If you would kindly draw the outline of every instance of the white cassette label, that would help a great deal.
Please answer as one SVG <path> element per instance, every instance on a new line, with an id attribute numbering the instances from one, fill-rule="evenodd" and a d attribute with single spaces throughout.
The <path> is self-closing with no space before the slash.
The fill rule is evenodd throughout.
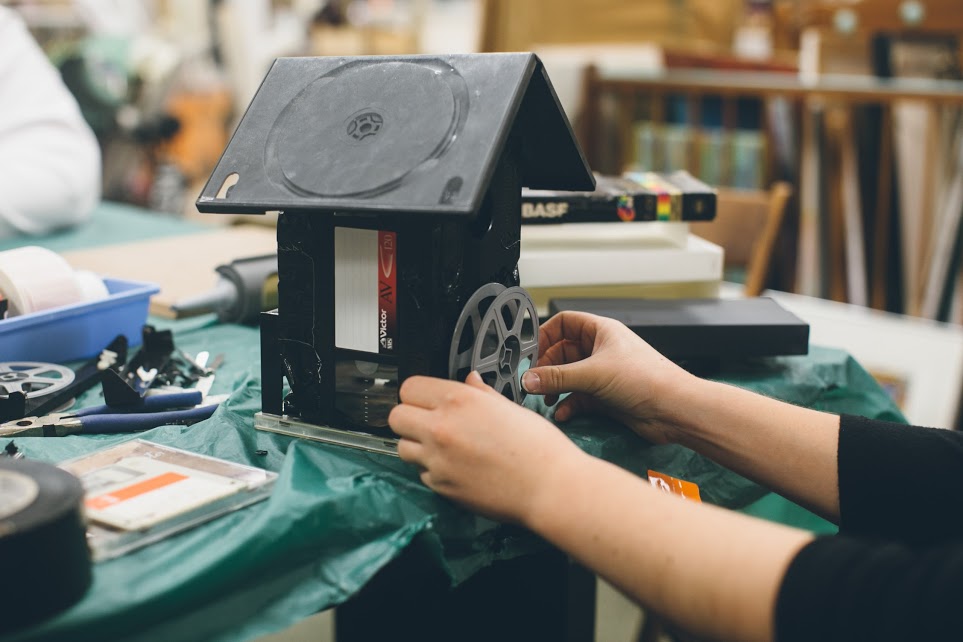
<path id="1" fill-rule="evenodd" d="M 86 490 L 85 507 L 88 517 L 95 522 L 127 530 L 139 530 L 151 527 L 165 520 L 243 490 L 247 486 L 241 481 L 147 458 L 135 456 L 125 458 L 110 466 L 93 471 L 81 477 Z"/>
<path id="2" fill-rule="evenodd" d="M 335 346 L 340 348 L 378 354 L 395 352 L 397 336 L 397 259 L 396 234 L 392 232 L 338 227 L 335 232 Z"/>

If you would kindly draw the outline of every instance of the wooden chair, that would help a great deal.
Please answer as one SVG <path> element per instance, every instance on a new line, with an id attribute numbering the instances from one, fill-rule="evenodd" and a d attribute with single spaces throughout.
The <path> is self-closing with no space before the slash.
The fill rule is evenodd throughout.
<path id="1" fill-rule="evenodd" d="M 745 296 L 757 296 L 765 288 L 777 239 L 784 220 L 792 189 L 788 183 L 778 181 L 768 191 L 719 189 L 716 220 L 710 222 L 689 224 L 692 233 L 723 247 L 725 251 L 725 270 L 745 269 Z"/>

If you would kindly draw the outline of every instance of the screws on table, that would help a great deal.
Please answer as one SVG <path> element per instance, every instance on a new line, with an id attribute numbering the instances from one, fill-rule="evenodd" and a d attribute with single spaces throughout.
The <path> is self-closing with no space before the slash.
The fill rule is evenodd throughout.
<path id="1" fill-rule="evenodd" d="M 156 386 L 169 386 L 186 388 L 193 387 L 202 387 L 202 382 L 208 381 L 213 384 L 213 376 L 224 360 L 224 354 L 219 354 L 208 364 L 210 353 L 206 351 L 199 352 L 197 356 L 193 356 L 181 349 L 177 349 L 171 356 L 170 360 L 165 368 L 157 374 L 154 384 Z"/>
<path id="2" fill-rule="evenodd" d="M 150 388 L 167 387 L 190 388 L 204 379 L 207 383 L 206 395 L 213 380 L 213 372 L 224 358 L 219 355 L 210 366 L 201 365 L 197 363 L 195 358 L 174 346 L 172 330 L 158 330 L 149 325 L 144 325 L 142 335 L 143 345 L 133 359 L 117 372 L 104 374 L 103 385 L 105 399 L 109 405 L 116 406 L 135 404 L 140 401 Z"/>
<path id="3" fill-rule="evenodd" d="M 15 459 L 20 459 L 24 458 L 23 452 L 15 445 L 14 441 L 9 441 L 2 452 L 0 452 L 0 456 L 9 457 Z"/>

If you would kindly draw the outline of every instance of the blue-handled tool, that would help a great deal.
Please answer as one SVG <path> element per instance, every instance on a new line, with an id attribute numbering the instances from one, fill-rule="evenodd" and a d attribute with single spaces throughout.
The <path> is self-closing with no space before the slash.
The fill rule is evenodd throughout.
<path id="1" fill-rule="evenodd" d="M 81 417 L 94 415 L 142 413 L 181 408 L 189 408 L 199 404 L 204 400 L 202 391 L 194 389 L 188 389 L 184 391 L 145 396 L 139 399 L 138 403 L 122 406 L 110 406 L 104 405 L 88 407 L 64 414 L 74 417 Z"/>
<path id="2" fill-rule="evenodd" d="M 207 419 L 214 413 L 218 404 L 196 405 L 203 398 L 199 390 L 189 391 L 144 397 L 139 403 L 121 407 L 99 406 L 79 410 L 75 412 L 61 413 L 10 421 L 0 425 L 0 437 L 35 437 L 64 436 L 74 434 L 106 434 L 141 431 L 164 425 L 179 424 L 188 425 Z"/>

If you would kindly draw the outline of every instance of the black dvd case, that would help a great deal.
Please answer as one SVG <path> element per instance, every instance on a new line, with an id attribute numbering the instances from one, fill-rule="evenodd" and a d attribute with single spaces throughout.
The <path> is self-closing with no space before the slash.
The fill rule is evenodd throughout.
<path id="1" fill-rule="evenodd" d="M 731 359 L 808 354 L 809 325 L 770 298 L 761 297 L 744 299 L 687 299 L 665 300 L 568 298 L 551 300 L 548 305 L 551 316 L 563 311 L 581 311 L 615 319 L 623 323 L 665 356 L 674 360 Z"/>

